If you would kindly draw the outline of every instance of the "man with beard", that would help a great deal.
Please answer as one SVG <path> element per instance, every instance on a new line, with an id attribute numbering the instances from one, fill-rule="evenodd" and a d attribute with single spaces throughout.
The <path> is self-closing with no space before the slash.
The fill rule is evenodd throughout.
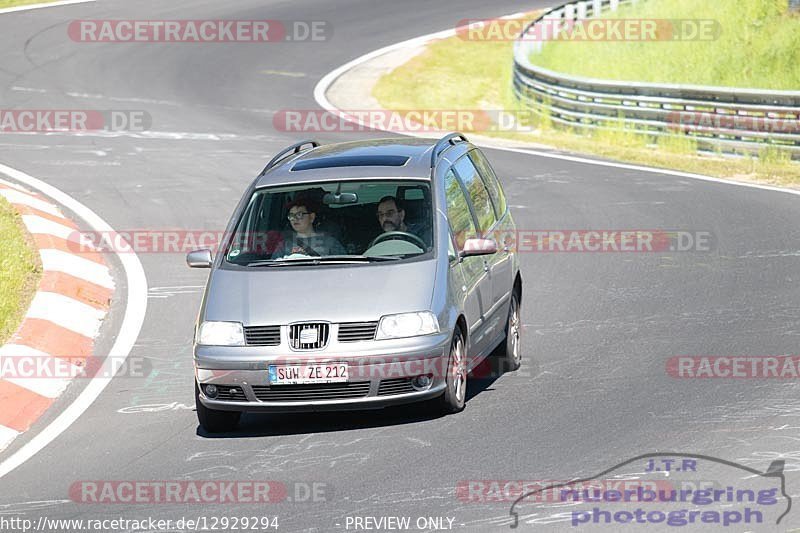
<path id="1" fill-rule="evenodd" d="M 384 233 L 395 231 L 400 231 L 410 233 L 420 237 L 429 248 L 431 243 L 430 232 L 430 228 L 424 223 L 405 223 L 405 211 L 402 206 L 394 196 L 384 196 L 379 202 L 376 213 L 378 221 Z"/>

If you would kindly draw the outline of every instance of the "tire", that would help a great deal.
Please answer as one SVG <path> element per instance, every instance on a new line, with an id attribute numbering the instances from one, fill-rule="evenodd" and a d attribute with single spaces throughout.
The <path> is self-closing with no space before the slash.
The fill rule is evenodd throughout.
<path id="1" fill-rule="evenodd" d="M 500 345 L 499 361 L 502 372 L 510 371 L 514 371 L 520 368 L 522 360 L 521 347 L 521 341 L 520 298 L 516 291 L 512 293 L 506 327 L 506 338 L 504 343 Z"/>
<path id="2" fill-rule="evenodd" d="M 467 373 L 466 366 L 467 362 L 466 349 L 463 335 L 460 329 L 456 329 L 452 340 L 446 373 L 446 388 L 444 392 L 438 399 L 438 408 L 445 414 L 450 414 L 459 412 L 463 410 L 465 406 L 467 385 Z"/>
<path id="3" fill-rule="evenodd" d="M 228 432 L 236 428 L 241 416 L 241 412 L 235 411 L 223 411 L 210 409 L 202 404 L 199 397 L 199 386 L 195 381 L 195 399 L 197 416 L 200 426 L 208 432 L 213 433 Z"/>

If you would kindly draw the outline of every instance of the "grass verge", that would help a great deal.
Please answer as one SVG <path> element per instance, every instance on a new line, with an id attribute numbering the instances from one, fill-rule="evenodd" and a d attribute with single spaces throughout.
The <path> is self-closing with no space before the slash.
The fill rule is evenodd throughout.
<path id="1" fill-rule="evenodd" d="M 596 78 L 631 81 L 792 90 L 797 90 L 800 84 L 800 17 L 788 13 L 788 0 L 657 0 L 628 5 L 602 15 L 604 19 L 625 19 L 637 21 L 664 22 L 663 29 L 652 34 L 657 40 L 597 41 L 574 38 L 582 35 L 576 31 L 566 32 L 561 39 L 546 43 L 541 53 L 532 56 L 531 60 L 537 65 L 563 73 Z M 704 40 L 666 40 L 673 32 L 690 37 L 697 31 Z M 707 24 L 708 31 L 699 30 L 701 24 Z M 630 32 L 631 38 L 639 38 L 635 32 Z M 666 23 L 680 19 L 680 23 Z"/>
<path id="2" fill-rule="evenodd" d="M 501 110 L 513 112 L 525 111 L 516 100 L 511 88 L 512 64 L 512 42 L 508 40 L 470 40 L 456 36 L 430 43 L 426 50 L 380 78 L 373 88 L 373 95 L 383 108 L 394 110 Z M 790 161 L 781 154 L 763 153 L 761 158 L 735 158 L 710 155 L 697 155 L 692 140 L 678 137 L 660 139 L 656 143 L 645 137 L 618 131 L 599 130 L 592 135 L 580 135 L 567 131 L 553 129 L 547 117 L 537 120 L 534 131 L 486 131 L 476 132 L 491 137 L 530 142 L 637 164 L 704 174 L 724 178 L 788 186 L 800 186 L 800 164 Z M 532 20 L 537 14 L 529 13 L 524 18 Z"/>
<path id="3" fill-rule="evenodd" d="M 37 288 L 41 272 L 37 254 L 29 235 L 26 231 L 18 214 L 6 200 L 0 197 L 0 346 L 15 332 L 23 317 Z"/>
<path id="4" fill-rule="evenodd" d="M 43 3 L 49 3 L 57 0 L 0 0 L 0 9 L 5 8 L 36 4 Z"/>

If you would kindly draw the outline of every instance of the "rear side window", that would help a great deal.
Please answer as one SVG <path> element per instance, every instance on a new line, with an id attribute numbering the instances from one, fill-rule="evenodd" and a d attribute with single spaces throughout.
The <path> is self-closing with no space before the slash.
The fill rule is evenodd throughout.
<path id="1" fill-rule="evenodd" d="M 451 230 L 455 236 L 457 245 L 459 250 L 463 250 L 463 245 L 467 238 L 471 238 L 476 236 L 476 230 L 473 219 L 465 194 L 454 173 L 451 168 L 447 173 L 445 177 L 446 196 L 447 206 L 447 214 Z"/>
<path id="2" fill-rule="evenodd" d="M 488 191 L 476 168 L 468 157 L 464 156 L 457 161 L 454 166 L 456 172 L 464 184 L 470 197 L 481 232 L 485 232 L 497 221 Z"/>
<path id="3" fill-rule="evenodd" d="M 495 209 L 495 213 L 498 219 L 502 217 L 505 212 L 507 207 L 504 193 L 497 177 L 491 166 L 485 156 L 479 150 L 473 150 L 469 153 L 469 157 L 477 168 L 484 181 Z"/>

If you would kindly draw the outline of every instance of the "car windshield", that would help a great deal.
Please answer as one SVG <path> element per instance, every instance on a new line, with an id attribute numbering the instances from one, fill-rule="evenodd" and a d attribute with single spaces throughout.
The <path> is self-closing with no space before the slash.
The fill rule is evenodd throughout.
<path id="1" fill-rule="evenodd" d="M 247 266 L 279 266 L 295 264 L 315 264 L 345 262 L 372 262 L 397 261 L 430 253 L 433 247 L 432 212 L 430 185 L 426 180 L 349 180 L 258 189 L 254 192 L 236 225 L 236 230 L 225 253 L 227 262 Z"/>

